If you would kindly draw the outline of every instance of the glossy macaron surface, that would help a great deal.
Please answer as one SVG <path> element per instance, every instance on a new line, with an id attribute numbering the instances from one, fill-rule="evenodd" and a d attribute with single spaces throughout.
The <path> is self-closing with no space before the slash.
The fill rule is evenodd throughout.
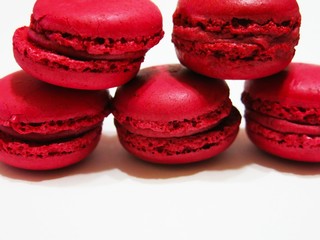
<path id="1" fill-rule="evenodd" d="M 114 98 L 114 108 L 113 113 L 118 121 L 122 124 L 130 126 L 134 132 L 135 131 L 153 136 L 167 134 L 174 136 L 185 135 L 187 131 L 191 134 L 213 126 L 230 113 L 232 104 L 229 98 L 229 89 L 225 81 L 216 79 L 212 79 L 196 74 L 178 64 L 174 65 L 164 65 L 151 67 L 141 70 L 137 77 L 127 84 L 118 88 Z"/>
<path id="2" fill-rule="evenodd" d="M 109 110 L 107 106 L 110 98 L 108 91 L 104 90 L 88 91 L 69 89 L 51 85 L 34 78 L 22 71 L 18 71 L 7 76 L 0 80 L 0 117 L 1 121 L 9 121 L 14 118 L 20 121 L 32 123 L 43 122 L 54 120 L 63 120 L 88 117 L 88 116 L 93 117 L 99 115 L 103 117 Z"/>
<path id="3" fill-rule="evenodd" d="M 213 0 L 197 0 L 199 1 L 191 0 L 179 0 L 177 6 L 176 14 L 188 15 L 193 16 L 196 18 L 205 18 L 210 19 L 214 18 L 224 20 L 228 20 L 235 18 L 252 19 L 260 23 L 264 23 L 271 20 L 280 23 L 283 21 L 288 20 L 288 18 L 295 17 L 300 15 L 299 10 L 299 6 L 295 0 L 285 0 L 281 1 L 271 0 L 257 0 L 253 1 L 249 0 L 229 0 L 225 1 Z"/>
<path id="4" fill-rule="evenodd" d="M 94 40 L 97 36 L 106 40 L 135 39 L 143 36 L 147 38 L 154 35 L 160 35 L 162 31 L 162 17 L 160 12 L 156 5 L 151 1 L 147 0 L 104 0 L 100 1 L 90 0 L 83 1 L 79 0 L 72 0 L 68 1 L 60 0 L 37 0 L 33 9 L 32 20 L 35 24 L 36 29 L 49 32 L 66 33 L 83 38 L 89 38 Z"/>
<path id="5" fill-rule="evenodd" d="M 275 75 L 261 79 L 256 83 L 249 81 L 245 82 L 245 92 L 249 92 L 252 97 L 256 99 L 266 99 L 270 101 L 276 101 L 285 106 L 296 106 L 316 108 L 320 108 L 320 101 L 316 100 L 320 98 L 320 92 L 318 87 L 320 76 L 319 66 L 314 64 L 300 63 L 291 63 L 287 69 L 276 75 Z"/>

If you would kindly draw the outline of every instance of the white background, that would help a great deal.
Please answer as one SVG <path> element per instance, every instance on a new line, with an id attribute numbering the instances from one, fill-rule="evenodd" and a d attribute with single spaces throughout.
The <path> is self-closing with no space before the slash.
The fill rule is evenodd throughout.
<path id="1" fill-rule="evenodd" d="M 269 156 L 256 149 L 248 140 L 243 129 L 232 147 L 217 157 L 205 162 L 183 166 L 161 166 L 145 163 L 131 156 L 123 150 L 118 142 L 111 116 L 105 121 L 103 134 L 100 144 L 90 157 L 77 165 L 65 169 L 48 172 L 31 172 L 15 169 L 0 163 L 0 240 L 25 239 L 41 240 L 58 239 L 96 240 L 105 239 L 207 239 L 286 240 L 319 239 L 320 201 L 320 165 L 295 163 Z M 28 0 L 12 0 L 0 2 L 0 78 L 21 68 L 14 61 L 12 53 L 12 36 L 15 29 L 28 24 L 34 1 Z M 303 20 L 301 31 L 301 38 L 294 61 L 320 63 L 320 16 L 318 10 L 320 5 L 317 1 L 299 0 Z M 163 13 L 165 38 L 148 53 L 142 67 L 160 64 L 178 62 L 171 42 L 172 16 L 177 0 L 154 0 Z M 243 85 L 243 81 L 228 81 L 231 91 L 232 102 L 243 112 L 240 96 Z"/>

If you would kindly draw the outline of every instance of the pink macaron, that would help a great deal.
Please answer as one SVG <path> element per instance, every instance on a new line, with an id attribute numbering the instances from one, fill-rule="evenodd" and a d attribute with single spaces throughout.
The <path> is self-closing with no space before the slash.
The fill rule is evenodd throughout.
<path id="1" fill-rule="evenodd" d="M 229 89 L 225 81 L 221 80 L 208 78 L 194 73 L 178 64 L 169 64 L 146 68 L 140 71 L 136 78 L 117 89 L 113 102 L 113 113 L 119 138 L 124 148 L 137 157 L 150 162 L 169 164 L 179 164 L 199 161 L 211 158 L 227 149 L 234 140 L 237 135 L 241 118 L 239 112 L 233 107 L 229 97 Z"/>
<path id="2" fill-rule="evenodd" d="M 59 86 L 78 89 L 91 90 L 105 89 L 121 85 L 133 78 L 137 73 L 147 51 L 157 44 L 163 36 L 162 23 L 162 16 L 157 6 L 149 0 L 104 0 L 100 1 L 90 0 L 83 1 L 79 0 L 37 0 L 34 6 L 30 26 L 17 29 L 14 34 L 13 39 L 14 56 L 17 62 L 26 72 L 43 81 Z"/>
<path id="3" fill-rule="evenodd" d="M 0 79 L 0 161 L 12 166 L 25 169 L 36 170 L 47 170 L 61 168 L 78 162 L 88 156 L 94 149 L 99 141 L 101 133 L 103 120 L 110 112 L 110 95 L 108 91 L 104 90 L 87 91 L 63 88 L 40 81 L 34 78 L 22 71 L 18 71 Z"/>
<path id="4" fill-rule="evenodd" d="M 295 47 L 298 43 L 301 18 L 298 3 L 294 0 L 259 0 L 255 1 L 239 0 L 230 0 L 226 1 L 216 0 L 179 0 L 175 11 L 173 15 L 173 21 L 174 25 L 172 39 L 176 49 L 177 55 L 181 63 L 194 71 L 207 76 L 215 78 L 228 79 L 253 79 L 268 76 L 276 73 L 284 69 L 291 61 L 295 53 Z"/>
<path id="5" fill-rule="evenodd" d="M 291 63 L 287 69 L 273 76 L 252 81 L 246 81 L 245 88 L 242 96 L 242 100 L 246 108 L 245 119 L 246 117 L 246 129 L 249 137 L 258 147 L 267 152 L 286 159 L 309 162 L 320 162 L 320 93 L 319 88 L 320 70 L 320 66 L 311 64 L 299 63 Z"/>

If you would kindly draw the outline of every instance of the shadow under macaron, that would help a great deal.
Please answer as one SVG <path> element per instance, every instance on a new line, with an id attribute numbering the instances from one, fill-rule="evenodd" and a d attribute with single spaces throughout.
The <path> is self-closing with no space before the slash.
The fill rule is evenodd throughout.
<path id="1" fill-rule="evenodd" d="M 244 129 L 241 128 L 236 139 L 227 150 L 207 160 L 186 164 L 170 165 L 150 163 L 137 158 L 126 151 L 121 145 L 116 135 L 113 139 L 103 137 L 102 142 L 104 149 L 108 149 L 110 154 L 105 156 L 105 160 L 102 165 L 104 170 L 111 169 L 117 169 L 129 176 L 141 179 L 172 179 L 190 176 L 205 172 L 207 175 L 201 175 L 198 180 L 207 180 L 215 181 L 218 179 L 213 175 L 219 173 L 221 177 L 224 173 L 230 177 L 238 175 L 237 171 L 241 173 L 241 169 L 246 167 L 259 168 L 262 173 L 274 170 L 278 172 L 287 173 L 298 175 L 320 175 L 320 163 L 310 163 L 293 161 L 277 157 L 264 152 L 257 148 L 249 139 Z M 93 166 L 97 167 L 93 160 L 89 162 Z M 95 169 L 99 171 L 102 169 L 98 167 Z"/>
<path id="2" fill-rule="evenodd" d="M 272 155 L 259 149 L 256 149 L 257 153 L 260 157 L 255 159 L 255 163 L 263 167 L 267 168 L 272 169 L 278 172 L 289 174 L 305 176 L 319 176 L 320 178 L 320 162 L 309 162 L 297 161 L 283 158 Z"/>
<path id="3" fill-rule="evenodd" d="M 91 159 L 79 164 L 83 169 L 78 169 L 83 173 L 89 173 L 103 171 L 107 174 L 112 170 L 118 170 L 123 173 L 122 176 L 124 178 L 133 177 L 137 179 L 147 179 L 151 180 L 172 179 L 185 177 L 195 175 L 199 173 L 205 172 L 214 174 L 214 171 L 219 171 L 236 170 L 248 165 L 251 164 L 251 157 L 245 157 L 240 153 L 245 150 L 244 132 L 241 130 L 235 142 L 231 145 L 229 149 L 210 159 L 198 162 L 186 164 L 169 165 L 152 163 L 144 161 L 132 155 L 123 148 L 120 143 L 117 136 L 108 137 L 103 135 L 100 144 L 96 150 L 91 156 Z M 117 174 L 118 178 L 121 174 Z"/>
<path id="4" fill-rule="evenodd" d="M 77 183 L 80 184 L 84 181 L 89 181 L 96 177 L 102 177 L 96 173 L 108 175 L 117 182 L 131 177 L 142 180 L 171 180 L 189 176 L 197 175 L 197 180 L 215 181 L 235 177 L 240 173 L 242 168 L 249 167 L 259 168 L 262 174 L 274 170 L 278 172 L 309 176 L 320 175 L 320 163 L 304 163 L 282 159 L 268 154 L 260 150 L 253 145 L 248 138 L 244 129 L 240 129 L 239 133 L 234 143 L 224 152 L 210 159 L 195 163 L 179 165 L 165 165 L 150 163 L 146 162 L 135 157 L 126 151 L 121 145 L 116 135 L 102 135 L 99 144 L 92 154 L 80 162 L 71 166 L 55 170 L 45 171 L 32 171 L 19 169 L 0 163 L 0 175 L 13 179 L 34 182 L 38 182 L 54 180 L 73 176 L 77 178 Z M 81 180 L 82 176 L 88 176 Z M 218 172 L 220 177 L 215 176 Z M 206 174 L 199 175 L 201 172 Z"/>
<path id="5" fill-rule="evenodd" d="M 38 182 L 47 181 L 69 177 L 74 176 L 79 176 L 79 182 L 81 182 L 81 176 L 102 172 L 108 172 L 106 171 L 116 168 L 113 165 L 113 159 L 117 158 L 121 158 L 121 153 L 122 149 L 120 149 L 117 143 L 117 136 L 113 136 L 101 135 L 101 138 L 97 146 L 91 154 L 79 162 L 75 164 L 62 168 L 58 169 L 43 171 L 37 171 L 21 169 L 10 166 L 0 162 L 0 175 L 13 179 L 34 182 Z"/>

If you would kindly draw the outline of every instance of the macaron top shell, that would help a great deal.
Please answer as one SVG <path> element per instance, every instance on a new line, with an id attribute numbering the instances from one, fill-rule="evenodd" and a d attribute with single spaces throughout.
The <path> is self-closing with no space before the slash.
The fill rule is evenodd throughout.
<path id="1" fill-rule="evenodd" d="M 37 22 L 39 28 L 48 31 L 68 33 L 72 35 L 78 35 L 83 38 L 88 37 L 96 37 L 116 39 L 127 38 L 135 39 L 138 35 L 140 37 L 154 35 L 162 31 L 162 17 L 160 12 L 156 5 L 151 1 L 147 0 L 85 0 L 37 0 L 34 6 L 32 18 Z"/>
<path id="2" fill-rule="evenodd" d="M 271 20 L 277 22 L 281 22 L 294 17 L 300 16 L 298 4 L 295 0 L 227 0 L 223 1 L 219 0 L 179 0 L 177 6 L 176 14 L 181 14 L 187 16 L 201 17 L 210 18 L 218 18 L 225 21 L 234 18 L 238 18 L 249 19 L 254 20 L 260 23 L 265 23 Z"/>
<path id="3" fill-rule="evenodd" d="M 252 98 L 278 102 L 284 106 L 296 106 L 312 108 L 320 108 L 320 91 L 319 87 L 320 73 L 320 66 L 312 64 L 300 63 L 291 63 L 287 69 L 275 75 L 253 81 L 247 81 L 245 84 L 245 92 L 248 92 Z"/>
<path id="4" fill-rule="evenodd" d="M 105 90 L 97 91 L 86 91 L 62 88 L 42 82 L 34 78 L 22 71 L 18 71 L 7 76 L 0 80 L 0 125 L 3 127 L 12 127 L 16 125 L 22 131 L 28 132 L 28 128 L 43 132 L 49 131 L 51 133 L 55 131 L 74 130 L 95 125 L 103 121 L 104 117 L 110 113 L 109 106 L 110 97 L 109 92 Z"/>
<path id="5" fill-rule="evenodd" d="M 229 89 L 225 81 L 221 80 L 208 78 L 194 73 L 177 64 L 165 65 L 155 66 L 143 69 L 139 73 L 137 77 L 128 83 L 118 88 L 114 100 L 114 105 L 115 111 L 140 120 L 161 121 L 167 122 L 168 121 L 188 119 L 196 117 L 203 114 L 211 112 L 219 107 L 229 100 Z"/>
<path id="6" fill-rule="evenodd" d="M 303 63 L 291 63 L 287 69 L 275 75 L 268 77 L 246 82 L 242 96 L 242 100 L 246 107 L 246 108 L 265 115 L 302 124 L 313 125 L 320 125 L 320 92 L 319 87 L 320 71 L 320 66 Z"/>

